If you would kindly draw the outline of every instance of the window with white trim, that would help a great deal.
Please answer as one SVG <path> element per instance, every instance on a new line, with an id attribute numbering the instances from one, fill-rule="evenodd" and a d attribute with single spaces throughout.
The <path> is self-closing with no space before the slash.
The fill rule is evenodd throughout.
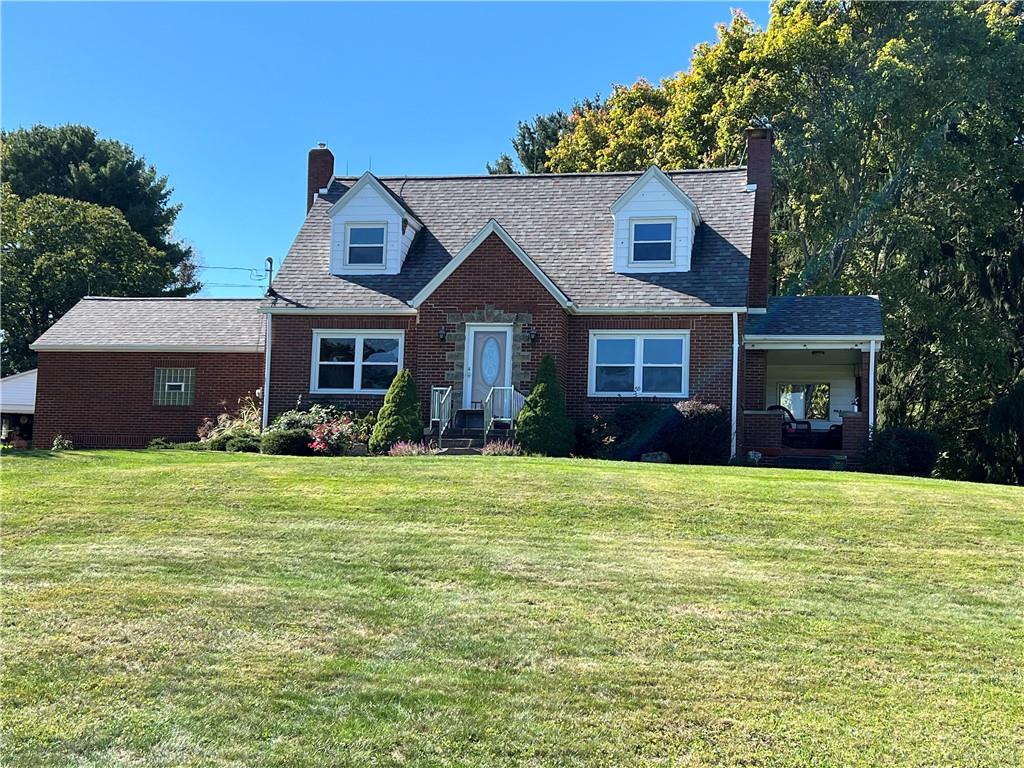
<path id="1" fill-rule="evenodd" d="M 365 393 L 378 394 L 386 391 L 402 365 L 404 334 L 384 331 L 356 331 L 316 330 L 313 337 L 311 393 Z"/>
<path id="2" fill-rule="evenodd" d="M 153 404 L 157 406 L 176 406 L 187 407 L 193 405 L 195 390 L 195 368 L 155 368 L 154 376 Z"/>
<path id="3" fill-rule="evenodd" d="M 349 223 L 346 227 L 346 238 L 345 261 L 346 266 L 367 267 L 384 267 L 385 260 L 386 224 L 380 223 L 365 224 Z"/>
<path id="4" fill-rule="evenodd" d="M 596 331 L 591 333 L 589 363 L 589 396 L 617 396 L 688 397 L 688 373 L 689 335 L 687 331 L 655 332 L 643 332 Z"/>
<path id="5" fill-rule="evenodd" d="M 651 263 L 669 263 L 673 261 L 674 255 L 674 231 L 675 219 L 670 218 L 652 219 L 630 219 L 630 262 L 644 264 Z"/>

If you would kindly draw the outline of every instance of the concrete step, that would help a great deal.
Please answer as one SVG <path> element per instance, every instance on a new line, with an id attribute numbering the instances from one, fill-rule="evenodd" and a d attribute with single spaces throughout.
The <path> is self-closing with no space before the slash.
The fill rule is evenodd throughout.
<path id="1" fill-rule="evenodd" d="M 483 438 L 465 437 L 450 437 L 446 434 L 442 441 L 442 447 L 446 448 L 450 447 L 455 448 L 482 448 L 484 444 Z"/>
<path id="2" fill-rule="evenodd" d="M 438 451 L 436 455 L 445 456 L 481 455 L 481 448 L 477 447 L 447 447 Z"/>

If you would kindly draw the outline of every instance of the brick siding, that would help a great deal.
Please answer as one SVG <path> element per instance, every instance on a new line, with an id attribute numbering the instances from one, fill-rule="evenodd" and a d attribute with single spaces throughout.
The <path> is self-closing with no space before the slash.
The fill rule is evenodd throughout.
<path id="1" fill-rule="evenodd" d="M 76 447 L 144 447 L 152 438 L 163 437 L 176 441 L 196 440 L 196 429 L 204 419 L 235 408 L 240 398 L 262 386 L 263 354 L 251 353 L 56 352 L 38 353 L 38 378 L 33 443 L 36 447 L 45 448 L 50 446 L 56 433 L 72 438 Z M 194 405 L 186 407 L 153 406 L 154 368 L 196 368 Z"/>

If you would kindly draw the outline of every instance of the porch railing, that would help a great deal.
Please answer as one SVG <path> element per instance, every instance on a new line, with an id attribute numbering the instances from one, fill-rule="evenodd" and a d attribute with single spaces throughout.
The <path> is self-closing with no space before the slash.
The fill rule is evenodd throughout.
<path id="1" fill-rule="evenodd" d="M 526 397 L 512 387 L 493 387 L 484 400 L 484 424 L 485 436 L 499 422 L 512 427 L 522 408 Z"/>
<path id="2" fill-rule="evenodd" d="M 451 422 L 452 412 L 452 387 L 432 387 L 430 401 L 430 416 L 431 426 L 436 425 L 439 449 L 444 434 Z"/>

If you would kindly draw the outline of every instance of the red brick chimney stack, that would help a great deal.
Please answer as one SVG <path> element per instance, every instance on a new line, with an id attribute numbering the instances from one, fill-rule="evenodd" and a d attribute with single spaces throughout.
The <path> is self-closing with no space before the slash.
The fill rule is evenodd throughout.
<path id="1" fill-rule="evenodd" d="M 326 143 L 320 142 L 318 146 L 310 150 L 308 154 L 307 197 L 307 213 L 312 206 L 316 194 L 319 190 L 328 186 L 334 174 L 334 157 L 331 151 L 327 148 Z"/>
<path id="2" fill-rule="evenodd" d="M 749 308 L 766 308 L 769 289 L 770 216 L 772 191 L 771 165 L 773 136 L 771 128 L 758 128 L 752 127 L 747 129 L 747 183 L 755 185 L 753 224 L 749 271 L 747 304 Z"/>

